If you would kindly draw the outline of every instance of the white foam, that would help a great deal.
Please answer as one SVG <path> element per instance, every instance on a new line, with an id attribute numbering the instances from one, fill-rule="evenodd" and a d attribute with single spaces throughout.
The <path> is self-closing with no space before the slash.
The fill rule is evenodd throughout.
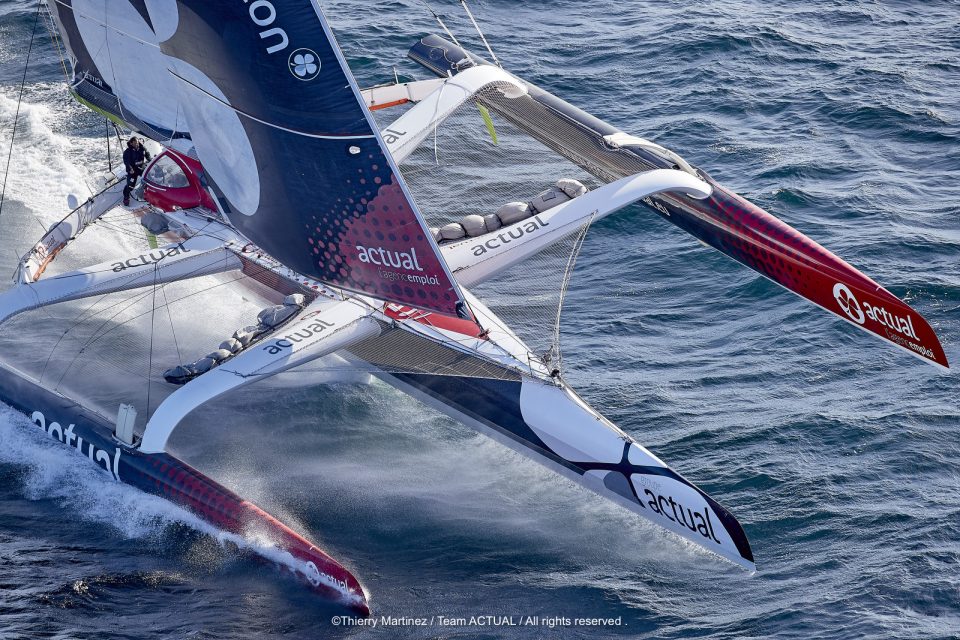
<path id="1" fill-rule="evenodd" d="M 88 186 L 92 178 L 84 166 L 84 160 L 90 160 L 90 139 L 69 137 L 56 131 L 56 126 L 65 116 L 42 104 L 24 101 L 21 105 L 16 135 L 6 188 L 6 198 L 22 202 L 46 225 L 65 216 L 67 196 L 72 193 L 82 200 L 92 194 Z M 5 169 L 17 106 L 16 94 L 9 91 L 0 92 L 0 173 Z"/>
<path id="2" fill-rule="evenodd" d="M 216 539 L 222 547 L 232 546 L 255 553 L 316 584 L 321 583 L 343 593 L 343 588 L 327 576 L 317 574 L 316 568 L 294 557 L 261 532 L 251 531 L 242 536 L 220 530 L 186 510 L 158 497 L 147 494 L 127 485 L 117 482 L 84 457 L 45 435 L 42 430 L 23 415 L 0 402 L 0 463 L 14 464 L 26 467 L 27 471 L 24 481 L 24 495 L 31 500 L 54 499 L 70 512 L 83 520 L 111 527 L 127 538 L 140 540 L 149 545 L 169 525 L 183 525 Z M 351 602 L 360 600 L 360 595 L 344 593 L 344 599 Z"/>

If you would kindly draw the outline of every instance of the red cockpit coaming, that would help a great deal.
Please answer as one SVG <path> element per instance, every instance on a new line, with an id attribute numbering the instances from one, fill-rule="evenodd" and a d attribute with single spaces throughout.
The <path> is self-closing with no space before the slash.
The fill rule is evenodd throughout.
<path id="1" fill-rule="evenodd" d="M 384 309 L 384 314 L 390 318 L 399 321 L 413 321 L 428 326 L 474 338 L 487 339 L 487 337 L 479 325 L 473 320 L 463 319 L 422 310 L 412 307 L 388 303 Z"/>
<path id="2" fill-rule="evenodd" d="M 200 162 L 188 156 L 171 149 L 165 149 L 148 165 L 143 178 L 144 186 L 144 197 L 146 201 L 160 209 L 167 212 L 181 209 L 204 208 L 213 212 L 217 210 L 215 202 L 205 187 L 203 176 L 204 171 Z M 171 187 L 155 183 L 147 177 L 151 168 L 162 158 L 168 158 L 176 163 L 186 176 L 189 184 L 183 187 Z"/>

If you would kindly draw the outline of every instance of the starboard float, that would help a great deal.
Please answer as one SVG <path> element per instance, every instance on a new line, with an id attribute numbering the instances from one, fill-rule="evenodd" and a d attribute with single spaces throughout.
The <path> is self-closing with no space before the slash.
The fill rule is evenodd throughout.
<path id="1" fill-rule="evenodd" d="M 435 35 L 416 43 L 409 55 L 438 78 L 359 89 L 316 1 L 262 0 L 248 3 L 202 0 L 58 0 L 50 5 L 55 37 L 68 50 L 74 74 L 69 89 L 79 100 L 120 125 L 163 145 L 143 177 L 142 207 L 119 207 L 121 183 L 114 181 L 48 231 L 20 261 L 13 288 L 0 295 L 0 319 L 6 327 L 32 314 L 83 303 L 39 372 L 8 364 L 0 370 L 0 397 L 31 416 L 38 426 L 120 480 L 175 501 L 230 532 L 264 531 L 315 589 L 366 612 L 364 589 L 348 571 L 304 538 L 167 452 L 173 432 L 194 410 L 243 387 L 312 362 L 380 379 L 712 553 L 753 571 L 755 559 L 743 527 L 729 511 L 602 416 L 565 383 L 559 343 L 559 310 L 555 325 L 511 328 L 469 289 L 496 285 L 499 275 L 561 247 L 557 311 L 589 224 L 640 203 L 702 241 L 848 322 L 938 367 L 949 366 L 933 329 L 915 310 L 801 233 L 723 187 L 671 150 L 608 125 L 545 91 Z M 106 334 L 128 351 L 142 319 L 149 318 L 145 397 L 128 386 L 111 391 L 83 389 L 85 365 L 119 366 L 96 348 Z M 419 176 L 417 162 L 437 166 L 440 130 L 463 142 L 463 159 L 499 179 L 466 204 Z M 241 330 L 224 318 L 203 322 L 203 311 L 227 309 L 215 304 L 184 306 L 216 290 L 274 303 Z M 99 263 L 55 272 L 66 250 L 96 234 Z M 183 342 L 211 327 L 223 332 L 220 347 L 201 358 L 185 357 Z M 158 320 L 168 324 L 176 349 L 158 356 Z M 479 134 L 460 125 L 465 113 L 479 115 L 487 126 Z M 471 145 L 489 134 L 494 146 L 479 155 Z M 546 349 L 528 345 L 546 335 Z M 168 293 L 186 291 L 172 303 Z"/>

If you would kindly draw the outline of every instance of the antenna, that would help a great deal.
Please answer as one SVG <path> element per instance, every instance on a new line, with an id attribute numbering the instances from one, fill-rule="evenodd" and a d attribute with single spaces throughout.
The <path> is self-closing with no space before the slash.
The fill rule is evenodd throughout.
<path id="1" fill-rule="evenodd" d="M 489 44 L 473 15 L 466 1 L 467 0 L 460 0 L 461 3 L 487 50 L 495 63 L 498 67 L 502 68 L 502 65 Z"/>

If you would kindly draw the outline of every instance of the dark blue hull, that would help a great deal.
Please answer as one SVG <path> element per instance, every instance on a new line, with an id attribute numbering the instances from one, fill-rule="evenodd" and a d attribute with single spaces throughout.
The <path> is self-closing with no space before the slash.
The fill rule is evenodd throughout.
<path id="1" fill-rule="evenodd" d="M 0 400 L 26 415 L 49 435 L 87 458 L 116 480 L 186 508 L 214 526 L 240 536 L 253 524 L 272 533 L 280 548 L 290 553 L 300 564 L 289 568 L 322 596 L 342 603 L 364 615 L 370 613 L 364 591 L 358 580 L 345 568 L 310 542 L 262 510 L 170 454 L 145 454 L 118 441 L 108 420 L 102 416 L 59 394 L 43 388 L 14 371 L 0 365 Z"/>

